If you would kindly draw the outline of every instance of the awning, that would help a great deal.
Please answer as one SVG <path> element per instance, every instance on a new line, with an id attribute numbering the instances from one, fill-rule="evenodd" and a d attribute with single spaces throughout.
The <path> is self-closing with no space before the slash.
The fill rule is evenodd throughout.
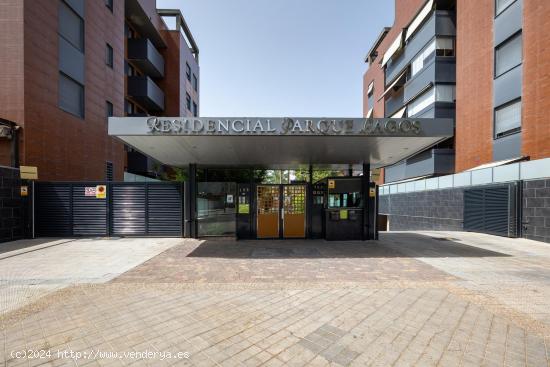
<path id="1" fill-rule="evenodd" d="M 368 85 L 367 95 L 369 95 L 373 90 L 374 85 L 374 81 L 370 81 L 372 82 Z"/>
<path id="2" fill-rule="evenodd" d="M 406 41 L 411 37 L 426 18 L 431 12 L 433 8 L 433 0 L 429 0 L 426 4 L 417 15 L 409 25 L 406 32 L 405 41 Z"/>
<path id="3" fill-rule="evenodd" d="M 406 72 L 406 70 L 405 70 L 396 78 L 384 92 L 380 97 L 378 100 L 380 100 L 385 97 L 400 80 L 405 76 Z"/>
<path id="4" fill-rule="evenodd" d="M 473 168 L 466 170 L 467 171 L 471 171 L 483 169 L 487 168 L 491 168 L 500 166 L 521 161 L 526 159 L 526 157 L 523 156 L 510 159 L 503 160 L 492 162 L 477 166 Z"/>
<path id="5" fill-rule="evenodd" d="M 390 116 L 392 118 L 403 118 L 405 114 L 405 112 L 407 108 L 407 106 L 406 106 L 401 109 L 397 111 L 397 112 Z"/>
<path id="6" fill-rule="evenodd" d="M 373 107 L 371 107 L 368 111 L 366 118 L 368 118 L 372 117 L 373 109 Z"/>
<path id="7" fill-rule="evenodd" d="M 389 47 L 383 57 L 381 67 L 384 67 L 388 61 L 392 58 L 395 53 L 400 50 L 403 44 L 403 31 L 401 31 L 396 38 Z"/>
<path id="8" fill-rule="evenodd" d="M 115 136 L 126 144 L 166 165 L 182 167 L 192 164 L 229 167 L 246 166 L 288 169 L 302 168 L 308 165 L 338 167 L 368 163 L 374 168 L 394 164 L 453 136 L 453 119 L 437 119 L 337 118 L 249 118 L 217 117 L 213 118 L 163 117 L 142 117 L 109 117 L 108 130 L 109 136 Z"/>

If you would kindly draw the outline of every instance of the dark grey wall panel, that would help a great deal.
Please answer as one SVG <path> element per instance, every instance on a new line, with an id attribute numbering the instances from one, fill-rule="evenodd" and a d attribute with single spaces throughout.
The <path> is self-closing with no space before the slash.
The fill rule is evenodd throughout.
<path id="1" fill-rule="evenodd" d="M 63 72 L 75 80 L 82 84 L 86 83 L 85 82 L 85 67 L 84 54 L 82 53 L 65 40 L 63 37 L 58 37 L 59 41 L 59 70 Z"/>
<path id="2" fill-rule="evenodd" d="M 494 106 L 497 107 L 505 103 L 516 99 L 522 96 L 522 64 L 516 67 L 501 75 L 494 80 L 494 89 L 493 93 L 494 101 Z"/>
<path id="3" fill-rule="evenodd" d="M 146 191 L 144 185 L 126 184 L 119 184 L 111 187 L 110 193 L 112 200 L 111 234 L 116 236 L 121 235 L 146 235 Z"/>
<path id="4" fill-rule="evenodd" d="M 517 0 L 501 13 L 497 16 L 494 22 L 494 45 L 497 46 L 508 38 L 522 29 L 522 0 Z"/>
<path id="5" fill-rule="evenodd" d="M 72 208 L 71 185 L 67 184 L 38 183 L 36 186 L 36 194 L 35 215 L 37 219 L 35 222 L 35 232 L 37 236 L 54 237 L 72 236 Z"/>
<path id="6" fill-rule="evenodd" d="M 493 140 L 493 161 L 516 158 L 521 156 L 521 148 L 522 136 L 521 132 L 507 136 L 497 139 Z"/>
<path id="7" fill-rule="evenodd" d="M 550 179 L 541 179 L 537 180 L 527 181 L 523 182 L 523 234 L 525 238 L 550 243 Z"/>
<path id="8" fill-rule="evenodd" d="M 149 235 L 164 235 L 181 236 L 183 231 L 182 205 L 183 201 L 182 196 L 183 194 L 181 185 L 155 184 L 151 183 L 147 185 L 147 196 L 148 212 L 147 229 Z"/>
<path id="9" fill-rule="evenodd" d="M 30 201 L 28 197 L 26 198 L 21 197 L 20 190 L 22 183 L 19 169 L 0 166 L 0 242 L 10 241 L 24 238 L 29 224 L 30 215 L 29 211 Z"/>

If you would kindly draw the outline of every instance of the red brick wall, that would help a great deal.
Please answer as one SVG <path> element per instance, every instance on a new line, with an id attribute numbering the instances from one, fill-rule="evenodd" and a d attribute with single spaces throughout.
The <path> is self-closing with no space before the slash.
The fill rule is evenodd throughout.
<path id="1" fill-rule="evenodd" d="M 122 180 L 124 165 L 123 144 L 107 136 L 106 99 L 113 103 L 115 116 L 122 116 L 124 103 L 124 2 L 115 0 L 113 14 L 102 1 L 86 1 L 85 20 L 85 120 L 76 117 L 58 108 L 58 1 L 25 1 L 25 121 L 23 153 L 21 157 L 21 164 L 38 166 L 40 180 L 105 180 L 105 169 L 106 161 L 113 161 L 115 180 Z M 114 49 L 114 69 L 110 69 L 105 63 L 105 45 L 107 41 Z"/>
<path id="2" fill-rule="evenodd" d="M 494 52 L 493 35 L 494 1 L 483 1 L 457 0 L 456 81 L 456 120 L 455 145 L 456 153 L 455 168 L 457 172 L 465 170 L 492 161 L 493 123 L 493 62 Z"/>
<path id="3" fill-rule="evenodd" d="M 180 82 L 182 73 L 184 74 L 186 70 L 181 70 L 180 59 L 180 53 L 179 49 L 180 45 L 180 36 L 179 32 L 167 31 L 165 30 L 160 32 L 168 47 L 160 51 L 165 61 L 165 76 L 158 84 L 165 94 L 165 108 L 164 115 L 172 117 L 173 116 L 181 116 L 185 115 L 185 102 L 181 103 L 181 94 L 183 94 L 183 99 L 185 99 L 185 93 L 181 91 L 184 90 Z"/>
<path id="4" fill-rule="evenodd" d="M 550 73 L 550 1 L 544 0 L 523 0 L 524 13 L 523 26 L 523 51 L 524 55 L 523 66 L 522 115 L 522 154 L 529 156 L 533 159 L 537 159 L 550 157 Z"/>
<path id="5" fill-rule="evenodd" d="M 0 118 L 6 119 L 15 122 L 20 125 L 24 124 L 23 72 L 23 2 L 20 0 L 2 0 L 0 4 Z M 10 165 L 10 142 L 4 138 L 0 138 L 0 165 Z"/>

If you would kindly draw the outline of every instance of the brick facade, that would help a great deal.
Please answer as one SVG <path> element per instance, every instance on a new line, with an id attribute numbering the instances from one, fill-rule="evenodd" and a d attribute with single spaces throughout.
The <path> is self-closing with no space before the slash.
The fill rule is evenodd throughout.
<path id="1" fill-rule="evenodd" d="M 550 82 L 548 76 L 550 72 L 550 1 L 532 0 L 523 0 L 523 57 L 522 120 L 522 154 L 533 159 L 550 157 L 550 125 L 548 118 L 550 107 Z"/>
<path id="2" fill-rule="evenodd" d="M 457 0 L 456 79 L 456 97 L 455 170 L 458 172 L 484 164 L 492 161 L 493 121 L 493 62 L 494 56 L 493 35 L 494 1 L 481 1 Z"/>

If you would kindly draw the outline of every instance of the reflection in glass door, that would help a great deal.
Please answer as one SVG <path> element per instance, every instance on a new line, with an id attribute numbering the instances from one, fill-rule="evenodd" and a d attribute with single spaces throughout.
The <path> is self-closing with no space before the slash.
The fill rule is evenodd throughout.
<path id="1" fill-rule="evenodd" d="M 236 183 L 232 182 L 199 182 L 198 187 L 197 199 L 198 231 L 198 236 L 234 236 L 236 229 L 236 214 L 235 210 L 236 202 Z"/>
<path id="2" fill-rule="evenodd" d="M 306 185 L 288 185 L 284 187 L 284 193 L 283 210 L 282 214 L 283 218 L 283 238 L 304 238 L 306 233 Z"/>
<path id="3" fill-rule="evenodd" d="M 279 200 L 280 192 L 280 185 L 262 185 L 257 187 L 257 238 L 278 238 L 279 235 L 280 198 Z"/>

